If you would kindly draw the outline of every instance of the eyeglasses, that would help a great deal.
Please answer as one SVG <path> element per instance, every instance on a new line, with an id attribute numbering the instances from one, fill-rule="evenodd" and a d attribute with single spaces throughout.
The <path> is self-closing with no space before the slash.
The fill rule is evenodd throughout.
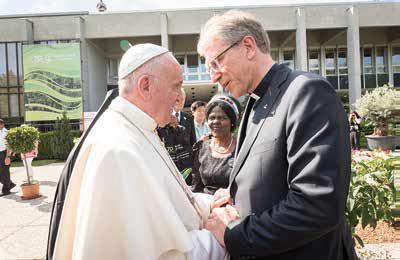
<path id="1" fill-rule="evenodd" d="M 223 56 L 225 54 L 231 49 L 239 43 L 240 43 L 242 39 L 240 39 L 229 46 L 214 58 L 209 62 L 207 70 L 210 74 L 216 73 L 215 72 L 221 68 L 220 63 L 218 62 Z"/>

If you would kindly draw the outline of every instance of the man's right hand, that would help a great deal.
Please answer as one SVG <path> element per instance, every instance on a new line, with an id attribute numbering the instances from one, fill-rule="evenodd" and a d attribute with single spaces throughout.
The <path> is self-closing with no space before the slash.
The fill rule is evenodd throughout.
<path id="1" fill-rule="evenodd" d="M 213 208 L 218 208 L 224 205 L 228 204 L 232 204 L 232 199 L 230 196 L 229 189 L 220 189 L 216 191 L 213 197 L 213 200 L 211 204 L 211 210 L 215 209 Z"/>

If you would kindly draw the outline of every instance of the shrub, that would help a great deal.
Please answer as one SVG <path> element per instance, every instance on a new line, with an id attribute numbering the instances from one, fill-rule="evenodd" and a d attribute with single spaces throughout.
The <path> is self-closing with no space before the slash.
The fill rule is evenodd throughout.
<path id="1" fill-rule="evenodd" d="M 54 155 L 56 159 L 66 160 L 70 152 L 73 147 L 73 140 L 71 132 L 71 127 L 69 123 L 69 119 L 67 117 L 65 112 L 64 111 L 62 118 L 57 118 L 57 120 L 55 126 L 54 136 L 52 144 L 52 150 Z"/>
<path id="2" fill-rule="evenodd" d="M 388 121 L 391 115 L 391 110 L 393 110 L 398 103 L 400 99 L 400 91 L 398 91 L 391 86 L 385 85 L 384 86 L 376 88 L 370 92 L 368 92 L 364 95 L 356 102 L 356 106 L 361 116 L 368 118 L 374 125 L 374 130 L 373 135 L 378 136 L 388 136 Z"/>
<path id="3" fill-rule="evenodd" d="M 24 125 L 19 126 L 21 127 L 16 127 L 9 130 L 6 136 L 7 147 L 15 153 L 21 154 L 25 154 L 30 152 L 35 149 L 35 145 L 39 140 L 39 131 L 35 127 Z M 28 171 L 29 170 L 26 166 L 27 174 L 27 180 L 30 185 L 31 183 L 30 175 Z M 25 160 L 25 165 L 27 165 L 26 162 Z"/>
<path id="4" fill-rule="evenodd" d="M 362 239 L 355 233 L 355 228 L 360 222 L 364 229 L 367 225 L 375 228 L 379 220 L 383 220 L 391 223 L 394 221 L 391 208 L 393 204 L 395 192 L 394 181 L 394 168 L 391 160 L 392 158 L 391 152 L 373 151 L 359 151 L 355 150 L 352 154 L 352 172 L 346 209 L 345 211 L 346 219 L 351 229 L 353 236 L 362 247 L 363 245 Z"/>
<path id="5" fill-rule="evenodd" d="M 46 133 L 41 133 L 40 136 L 40 140 L 38 150 L 38 159 L 56 159 L 56 158 L 53 152 L 54 133 L 55 132 L 48 132 Z"/>

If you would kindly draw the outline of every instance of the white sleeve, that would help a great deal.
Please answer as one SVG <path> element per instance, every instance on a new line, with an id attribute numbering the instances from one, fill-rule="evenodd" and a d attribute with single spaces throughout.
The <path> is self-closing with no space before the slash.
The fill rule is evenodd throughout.
<path id="1" fill-rule="evenodd" d="M 192 239 L 194 246 L 192 250 L 187 253 L 187 260 L 223 260 L 227 254 L 225 249 L 220 245 L 212 234 L 212 233 L 207 230 L 203 229 L 204 230 L 194 230 L 189 232 L 189 234 Z"/>

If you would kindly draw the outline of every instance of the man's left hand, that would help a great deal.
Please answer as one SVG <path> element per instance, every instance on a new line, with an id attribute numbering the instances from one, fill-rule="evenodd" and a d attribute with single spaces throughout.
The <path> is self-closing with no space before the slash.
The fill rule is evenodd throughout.
<path id="1" fill-rule="evenodd" d="M 8 157 L 7 156 L 4 160 L 4 165 L 8 166 L 9 164 L 10 166 L 11 161 L 12 160 Z"/>
<path id="2" fill-rule="evenodd" d="M 212 212 L 208 219 L 205 227 L 211 232 L 212 232 L 215 237 L 217 240 L 221 245 L 221 246 L 225 247 L 224 238 L 224 236 L 225 230 L 228 224 L 234 220 L 239 218 L 239 215 L 236 209 L 229 205 L 225 206 L 227 207 L 221 208 L 215 208 Z"/>

